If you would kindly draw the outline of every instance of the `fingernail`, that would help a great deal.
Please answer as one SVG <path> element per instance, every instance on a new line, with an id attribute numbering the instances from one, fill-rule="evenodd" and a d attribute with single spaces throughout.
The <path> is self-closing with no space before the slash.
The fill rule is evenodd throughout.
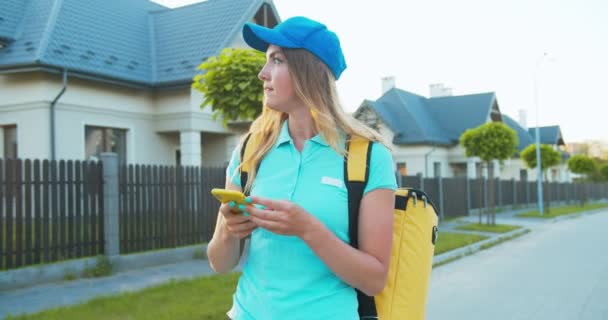
<path id="1" fill-rule="evenodd" d="M 246 197 L 245 201 L 248 203 L 251 203 L 252 201 L 253 200 L 249 197 Z"/>
<path id="2" fill-rule="evenodd" d="M 235 206 L 235 202 L 234 201 L 230 201 L 229 204 L 230 207 L 234 207 Z"/>
<path id="3" fill-rule="evenodd" d="M 249 216 L 248 212 L 243 212 L 243 214 L 245 217 L 249 217 Z"/>
<path id="4" fill-rule="evenodd" d="M 245 210 L 245 206 L 241 204 L 237 206 L 239 207 L 238 208 L 243 211 Z"/>

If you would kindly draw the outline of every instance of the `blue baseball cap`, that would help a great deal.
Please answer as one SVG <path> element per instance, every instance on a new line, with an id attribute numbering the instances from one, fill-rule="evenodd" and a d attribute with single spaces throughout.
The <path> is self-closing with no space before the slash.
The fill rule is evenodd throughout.
<path id="1" fill-rule="evenodd" d="M 253 48 L 260 51 L 265 52 L 270 44 L 285 48 L 300 48 L 308 50 L 316 56 L 327 65 L 334 75 L 336 80 L 338 80 L 342 72 L 347 68 L 338 37 L 323 24 L 305 17 L 292 17 L 277 25 L 273 29 L 251 23 L 246 23 L 243 28 L 243 36 L 246 43 Z"/>

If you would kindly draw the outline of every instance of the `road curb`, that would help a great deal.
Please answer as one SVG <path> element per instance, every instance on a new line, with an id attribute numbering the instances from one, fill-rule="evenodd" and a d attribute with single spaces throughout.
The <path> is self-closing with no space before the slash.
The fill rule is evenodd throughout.
<path id="1" fill-rule="evenodd" d="M 433 266 L 438 266 L 446 263 L 472 254 L 504 241 L 523 235 L 531 231 L 529 228 L 522 227 L 522 228 L 511 231 L 506 233 L 500 234 L 481 241 L 479 241 L 467 246 L 452 250 L 446 252 L 433 257 Z"/>

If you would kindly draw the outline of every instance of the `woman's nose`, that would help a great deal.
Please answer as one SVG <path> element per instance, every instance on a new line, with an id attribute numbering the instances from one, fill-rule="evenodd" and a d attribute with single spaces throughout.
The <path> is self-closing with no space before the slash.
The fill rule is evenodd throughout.
<path id="1" fill-rule="evenodd" d="M 263 68 L 262 68 L 258 74 L 258 78 L 261 80 L 265 81 L 269 79 L 269 75 L 267 69 L 267 65 L 265 64 Z"/>

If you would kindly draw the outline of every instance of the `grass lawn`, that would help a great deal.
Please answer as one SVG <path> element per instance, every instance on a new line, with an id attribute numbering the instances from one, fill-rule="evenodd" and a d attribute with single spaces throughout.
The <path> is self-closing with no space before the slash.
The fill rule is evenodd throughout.
<path id="1" fill-rule="evenodd" d="M 7 320 L 32 320 L 36 319 L 55 320 L 78 320 L 82 319 L 93 320 L 129 320 L 152 319 L 157 320 L 190 319 L 205 320 L 228 319 L 225 314 L 232 304 L 232 297 L 240 273 L 223 274 L 189 280 L 172 281 L 166 284 L 133 293 L 127 293 L 115 296 L 96 298 L 84 304 L 47 310 L 37 314 L 8 317 Z"/>
<path id="2" fill-rule="evenodd" d="M 74 320 L 78 319 L 97 320 L 138 320 L 143 319 L 166 320 L 181 319 L 186 320 L 195 319 L 222 320 L 227 319 L 225 314 L 232 304 L 232 297 L 240 273 L 232 273 L 223 275 L 216 275 L 189 280 L 174 281 L 160 286 L 148 288 L 141 291 L 113 296 L 96 298 L 86 303 L 78 305 L 47 310 L 36 314 L 8 317 L 7 320 Z M 445 232 L 440 232 L 436 242 L 435 255 L 451 250 L 485 239 L 485 236 Z"/>
<path id="3" fill-rule="evenodd" d="M 473 231 L 489 232 L 498 233 L 505 233 L 521 228 L 520 226 L 500 224 L 493 225 L 489 225 L 476 223 L 471 223 L 473 224 L 468 224 L 456 227 L 456 229 L 460 230 Z"/>
<path id="4" fill-rule="evenodd" d="M 591 204 L 586 204 L 582 207 L 579 205 L 572 205 L 557 207 L 551 207 L 549 213 L 545 212 L 542 217 L 537 210 L 526 212 L 519 214 L 516 216 L 524 217 L 547 218 L 553 218 L 559 216 L 573 214 L 585 211 L 603 208 L 607 208 L 608 204 L 604 203 L 595 203 Z"/>
<path id="5" fill-rule="evenodd" d="M 448 232 L 440 232 L 439 231 L 435 248 L 435 255 L 436 255 L 468 245 L 486 239 L 487 237 L 479 235 L 467 234 L 454 233 Z"/>

